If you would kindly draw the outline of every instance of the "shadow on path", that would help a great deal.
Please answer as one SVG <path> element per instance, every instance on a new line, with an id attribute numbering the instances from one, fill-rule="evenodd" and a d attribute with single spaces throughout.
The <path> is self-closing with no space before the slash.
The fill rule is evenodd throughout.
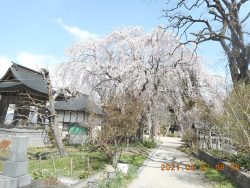
<path id="1" fill-rule="evenodd" d="M 198 170 L 187 170 L 186 167 L 192 165 L 188 156 L 182 152 L 177 149 L 182 143 L 179 138 L 167 137 L 161 137 L 162 144 L 156 149 L 153 152 L 145 162 L 143 166 L 140 168 L 138 178 L 132 182 L 129 188 L 163 188 L 168 187 L 179 188 L 177 187 L 184 188 L 198 188 L 211 187 L 205 183 L 204 173 Z M 168 168 L 166 170 L 166 164 L 168 164 Z M 164 171 L 162 168 L 163 165 Z"/>

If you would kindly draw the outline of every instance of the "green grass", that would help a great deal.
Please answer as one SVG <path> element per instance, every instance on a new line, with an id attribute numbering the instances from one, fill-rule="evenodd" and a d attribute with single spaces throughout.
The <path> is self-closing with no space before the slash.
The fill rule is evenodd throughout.
<path id="1" fill-rule="evenodd" d="M 225 176 L 216 170 L 211 168 L 208 168 L 205 172 L 205 176 L 211 181 L 209 182 L 213 182 L 214 183 L 214 187 L 217 188 L 235 188 L 235 185 L 228 180 Z"/>
<path id="2" fill-rule="evenodd" d="M 123 151 L 121 156 L 119 160 L 121 162 L 131 164 L 138 167 L 142 166 L 145 160 L 149 154 L 149 149 L 155 148 L 157 146 L 155 142 L 149 139 L 145 139 L 143 143 L 139 142 L 130 143 L 129 148 L 127 148 Z"/>
<path id="3" fill-rule="evenodd" d="M 191 148 L 187 146 L 185 144 L 180 147 L 179 146 L 179 150 L 191 156 L 191 163 L 196 165 L 197 170 L 202 170 L 200 169 L 201 167 L 204 168 L 205 166 L 205 176 L 208 181 L 212 184 L 214 188 L 235 188 L 236 186 L 224 175 L 220 173 L 220 172 L 213 168 L 208 164 L 200 160 L 193 155 L 192 155 L 195 150 L 194 148 Z"/>
<path id="4" fill-rule="evenodd" d="M 152 141 L 150 140 L 146 140 L 147 144 L 143 144 L 138 142 L 130 144 L 129 150 L 123 151 L 123 152 L 120 158 L 119 162 L 121 162 L 129 164 L 129 169 L 127 174 L 124 174 L 118 171 L 116 171 L 116 178 L 112 181 L 103 180 L 99 182 L 99 188 L 125 188 L 132 180 L 136 178 L 137 174 L 137 171 L 140 166 L 142 166 L 147 157 L 148 153 L 147 151 L 149 147 L 150 148 L 155 147 Z"/>
<path id="5" fill-rule="evenodd" d="M 190 147 L 185 144 L 184 144 L 182 145 L 178 148 L 178 149 L 188 155 L 194 155 L 192 154 L 197 152 L 197 149 L 193 147 L 193 148 Z"/>
<path id="6" fill-rule="evenodd" d="M 217 158 L 223 159 L 224 160 L 228 160 L 229 155 L 230 155 L 232 154 L 219 150 L 211 149 L 213 150 L 209 149 L 205 149 L 204 151 L 208 152 L 208 153 Z"/>
<path id="7" fill-rule="evenodd" d="M 94 173 L 105 168 L 105 165 L 110 163 L 110 159 L 107 158 L 105 154 L 93 147 L 89 146 L 67 146 L 66 149 L 68 153 L 68 157 L 61 157 L 59 156 L 56 148 L 46 147 L 48 148 L 29 148 L 28 152 L 29 164 L 29 173 L 36 179 L 42 179 L 57 178 L 58 175 L 80 178 L 85 178 Z M 142 165 L 146 157 L 145 147 L 138 143 L 130 146 L 129 149 L 131 151 L 124 151 L 121 157 L 121 161 L 127 163 L 131 164 L 138 167 Z M 0 165 L 0 172 L 3 168 L 3 163 L 1 160 Z M 39 156 L 43 156 L 40 161 Z M 71 160 L 72 162 L 72 170 L 71 167 Z"/>
<path id="8" fill-rule="evenodd" d="M 144 148 L 143 144 L 141 143 L 143 142 L 137 141 L 135 142 L 129 143 L 129 148 L 136 148 L 137 149 Z M 127 146 L 125 145 L 124 145 L 125 147 Z"/>
<path id="9" fill-rule="evenodd" d="M 135 154 L 129 153 L 126 153 L 122 154 L 122 155 L 120 159 L 121 162 L 128 163 L 138 167 L 143 165 L 144 162 L 146 158 L 146 156 L 142 154 Z"/>
<path id="10" fill-rule="evenodd" d="M 144 139 L 143 142 L 138 141 L 130 143 L 129 146 L 129 148 L 136 148 L 137 150 L 139 149 L 143 150 L 152 149 L 157 147 L 157 144 L 154 140 L 150 139 Z M 126 146 L 124 143 L 124 147 Z"/>
<path id="11" fill-rule="evenodd" d="M 243 167 L 249 170 L 250 172 L 250 151 L 246 152 L 243 152 L 239 153 L 236 155 L 230 155 L 229 157 L 229 161 L 233 163 L 239 164 L 241 168 L 242 167 Z"/>
<path id="12" fill-rule="evenodd" d="M 157 147 L 157 143 L 154 141 L 150 139 L 145 139 L 142 144 L 144 147 L 149 149 L 156 148 Z"/>
<path id="13" fill-rule="evenodd" d="M 220 173 L 220 172 L 213 168 L 209 165 L 202 161 L 196 158 L 192 157 L 191 160 L 192 164 L 196 164 L 195 165 L 197 169 L 198 170 L 202 170 L 200 169 L 203 165 L 203 169 L 205 166 L 205 176 L 208 181 L 212 184 L 214 188 L 236 188 L 234 184 L 224 175 Z"/>
<path id="14" fill-rule="evenodd" d="M 179 136 L 175 133 L 173 133 L 169 132 L 167 135 L 167 137 L 177 137 Z"/>
<path id="15" fill-rule="evenodd" d="M 97 150 L 90 149 L 89 147 L 67 147 L 68 155 L 67 157 L 60 157 L 57 155 L 47 155 L 46 160 L 41 160 L 33 159 L 29 161 L 29 171 L 34 178 L 38 179 L 55 178 L 59 175 L 74 177 L 79 178 L 85 178 L 95 172 L 100 170 L 104 168 L 109 161 L 105 155 L 101 151 Z M 54 152 L 57 150 L 54 148 L 32 148 L 28 151 L 33 157 L 47 152 Z M 71 166 L 71 161 L 72 163 L 72 169 Z"/>
<path id="16" fill-rule="evenodd" d="M 29 168 L 29 172 L 33 177 L 35 179 L 55 179 L 59 175 L 78 178 L 82 179 L 87 177 L 91 175 L 100 170 L 104 169 L 106 164 L 110 164 L 110 161 L 103 152 L 91 146 L 65 146 L 68 153 L 68 157 L 60 157 L 57 148 L 50 147 L 44 148 L 28 148 Z M 130 180 L 133 176 L 135 169 L 142 165 L 148 154 L 147 148 L 154 147 L 154 141 L 148 140 L 144 143 L 132 143 L 127 150 L 122 153 L 120 160 L 122 162 L 129 163 L 131 167 L 129 172 L 125 177 L 123 174 L 121 178 L 118 174 L 117 183 L 122 182 L 124 183 L 122 179 L 126 182 Z M 0 172 L 3 168 L 3 162 L 0 161 Z M 39 156 L 41 156 L 41 160 L 39 160 Z M 71 160 L 72 162 L 72 169 L 71 166 Z"/>
<path id="17" fill-rule="evenodd" d="M 209 150 L 207 149 L 203 151 L 205 151 L 209 153 L 213 156 L 221 159 L 226 160 L 230 162 L 235 163 L 239 165 L 241 166 L 239 167 L 243 167 L 249 170 L 250 170 L 250 153 L 249 151 L 239 152 L 237 153 L 239 154 L 233 154 L 223 151 L 225 152 L 218 150 Z"/>
<path id="18" fill-rule="evenodd" d="M 129 183 L 134 179 L 137 177 L 137 171 L 138 167 L 133 165 L 130 165 L 129 168 L 128 173 L 126 174 L 121 173 L 120 171 L 116 171 L 116 175 L 114 180 L 103 180 L 98 183 L 98 187 L 101 188 L 126 188 Z"/>
<path id="19" fill-rule="evenodd" d="M 0 171 L 4 170 L 3 169 L 3 161 L 0 160 Z"/>

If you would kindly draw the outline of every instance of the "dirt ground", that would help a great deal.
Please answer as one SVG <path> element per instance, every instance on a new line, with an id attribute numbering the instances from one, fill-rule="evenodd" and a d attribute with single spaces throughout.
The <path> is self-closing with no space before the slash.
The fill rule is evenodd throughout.
<path id="1" fill-rule="evenodd" d="M 156 149 L 154 151 L 150 157 L 145 162 L 143 166 L 139 171 L 139 175 L 129 186 L 129 188 L 164 188 L 168 187 L 171 188 L 199 188 L 212 187 L 205 182 L 204 172 L 197 170 L 186 170 L 187 165 L 191 165 L 190 158 L 186 154 L 182 152 L 177 149 L 181 144 L 180 138 L 168 137 L 161 137 L 162 144 Z M 161 168 L 164 167 L 164 170 Z"/>

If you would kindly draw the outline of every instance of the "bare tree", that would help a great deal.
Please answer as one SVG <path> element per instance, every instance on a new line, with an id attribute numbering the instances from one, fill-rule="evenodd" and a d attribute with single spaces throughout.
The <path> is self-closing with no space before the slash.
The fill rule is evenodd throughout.
<path id="1" fill-rule="evenodd" d="M 230 92 L 228 96 L 224 102 L 225 103 L 225 107 L 224 122 L 228 125 L 223 130 L 229 134 L 237 148 L 240 149 L 245 148 L 249 149 L 250 147 L 250 107 L 249 109 L 250 103 L 250 87 L 249 85 L 245 86 L 240 85 L 240 86 L 235 87 L 232 92 Z"/>
<path id="2" fill-rule="evenodd" d="M 55 92 L 55 94 L 53 94 L 52 85 L 49 74 L 49 71 L 45 69 L 42 69 L 41 71 L 47 84 L 48 89 L 48 93 L 49 103 L 47 110 L 48 109 L 50 113 L 51 127 L 52 128 L 56 143 L 57 146 L 60 154 L 62 156 L 67 156 L 67 152 L 66 151 L 63 143 L 61 137 L 58 125 L 58 119 L 54 106 L 56 100 L 59 95 L 63 95 L 71 92 L 67 89 L 60 89 Z"/>
<path id="3" fill-rule="evenodd" d="M 105 120 L 103 124 L 98 146 L 100 148 L 105 152 L 107 156 L 111 158 L 113 166 L 116 166 L 125 146 L 120 144 L 123 143 L 128 142 L 129 139 L 135 137 L 139 129 L 139 125 L 141 117 L 141 111 L 143 111 L 143 106 L 141 101 L 133 96 L 127 95 L 122 95 L 120 96 L 115 96 L 111 101 L 107 101 L 105 105 L 105 109 L 106 113 Z"/>
<path id="4" fill-rule="evenodd" d="M 53 95 L 53 92 L 51 82 L 49 76 L 49 72 L 43 68 L 42 72 L 46 79 L 45 80 L 47 84 L 48 88 L 48 101 L 42 100 L 43 99 L 38 99 L 30 93 L 28 91 L 20 93 L 21 97 L 22 95 L 22 100 L 16 102 L 14 106 L 12 106 L 12 107 L 14 111 L 14 119 L 13 124 L 15 125 L 20 124 L 24 126 L 25 125 L 31 123 L 33 118 L 31 114 L 35 115 L 36 113 L 37 118 L 44 122 L 46 119 L 50 121 L 50 125 L 52 129 L 53 133 L 53 137 L 55 138 L 56 144 L 57 147 L 61 156 L 65 156 L 68 154 L 67 153 L 62 142 L 60 133 L 58 125 L 58 116 L 54 108 L 54 104 L 59 95 L 61 98 L 66 92 L 70 92 L 66 89 L 61 89 L 57 90 Z M 37 124 L 38 124 L 42 122 L 38 121 Z"/>
<path id="5" fill-rule="evenodd" d="M 180 38 L 178 47 L 183 45 L 194 44 L 196 49 L 199 44 L 209 41 L 214 41 L 219 43 L 222 47 L 227 57 L 229 65 L 231 76 L 234 83 L 241 82 L 250 83 L 250 77 L 249 65 L 250 61 L 250 46 L 247 40 L 250 34 L 244 27 L 250 17 L 249 4 L 248 0 L 193 0 L 195 1 L 181 0 L 177 1 L 173 0 L 168 0 L 167 4 L 169 8 L 164 10 L 164 16 L 168 21 L 167 29 L 172 28 Z M 242 10 L 245 9 L 245 12 Z"/>

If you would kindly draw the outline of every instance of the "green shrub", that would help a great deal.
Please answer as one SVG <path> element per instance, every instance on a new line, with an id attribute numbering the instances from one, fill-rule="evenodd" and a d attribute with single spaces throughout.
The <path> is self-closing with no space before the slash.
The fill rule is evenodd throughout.
<path id="1" fill-rule="evenodd" d="M 146 158 L 144 155 L 140 154 L 122 154 L 121 159 L 120 157 L 120 162 L 128 163 L 136 166 L 142 166 Z"/>
<path id="2" fill-rule="evenodd" d="M 54 179 L 57 178 L 57 175 L 55 171 L 53 170 L 45 169 L 47 170 L 43 169 L 45 170 L 38 170 L 33 172 L 32 175 L 34 179 L 52 179 L 50 178 Z"/>
<path id="3" fill-rule="evenodd" d="M 234 188 L 235 186 L 222 174 L 218 171 L 214 169 L 210 168 L 208 168 L 205 172 L 205 176 L 211 181 L 215 183 L 214 187 L 217 188 Z"/>
<path id="4" fill-rule="evenodd" d="M 195 141 L 195 134 L 194 130 L 190 129 L 186 129 L 188 130 L 185 130 L 184 135 L 183 133 L 182 141 L 186 143 L 187 145 L 191 147 Z"/>
<path id="5" fill-rule="evenodd" d="M 192 155 L 194 151 L 194 154 L 196 152 L 195 148 L 192 148 L 185 144 L 184 144 L 182 145 L 178 148 L 178 149 L 184 153 L 188 155 Z"/>
<path id="6" fill-rule="evenodd" d="M 227 134 L 229 134 L 230 137 L 233 142 L 234 146 L 238 149 L 239 149 L 249 150 L 249 142 L 248 137 L 250 134 L 249 124 L 250 108 L 249 109 L 250 101 L 250 84 L 244 85 L 246 84 L 236 84 L 228 94 L 227 96 L 228 96 L 224 101 L 224 108 L 227 113 L 224 113 L 222 118 L 223 124 L 226 124 L 227 126 L 222 127 Z"/>
<path id="7" fill-rule="evenodd" d="M 170 132 L 166 135 L 169 137 L 177 137 L 177 134 L 176 133 L 172 133 Z"/>
<path id="8" fill-rule="evenodd" d="M 48 131 L 48 136 L 52 146 L 56 146 L 55 136 L 53 130 L 51 126 L 49 126 Z"/>
<path id="9" fill-rule="evenodd" d="M 217 170 L 210 168 L 209 168 L 205 171 L 205 175 L 211 180 L 217 182 L 221 182 L 227 179 L 226 178 L 226 177 L 218 172 Z"/>
<path id="10" fill-rule="evenodd" d="M 239 167 L 243 167 L 249 170 L 250 170 L 250 152 L 241 152 L 237 154 L 231 154 L 227 152 L 219 150 L 205 150 L 213 156 L 221 159 L 226 160 L 230 162 L 235 163 L 239 165 L 241 166 Z"/>
<path id="11" fill-rule="evenodd" d="M 231 154 L 227 152 L 219 150 L 214 149 L 212 150 L 207 150 L 207 152 L 211 154 L 213 156 L 220 159 L 227 160 L 230 158 L 228 157 L 232 155 Z"/>
<path id="12" fill-rule="evenodd" d="M 116 171 L 115 179 L 113 181 L 109 180 L 103 180 L 99 181 L 98 186 L 100 188 L 123 188 L 127 187 L 128 184 L 135 178 L 137 174 L 137 169 L 139 169 L 135 166 L 131 165 L 129 167 L 128 173 L 126 174 L 121 173 L 120 171 Z"/>
<path id="13" fill-rule="evenodd" d="M 57 157 L 55 154 L 56 148 L 35 148 L 29 149 L 29 155 L 33 156 L 29 163 L 29 171 L 35 179 L 47 179 L 57 177 L 57 175 L 69 176 L 79 178 L 84 178 L 88 176 L 93 172 L 104 168 L 105 164 L 107 164 L 108 160 L 106 156 L 102 152 L 98 150 L 94 151 L 90 150 L 87 146 L 80 146 L 76 147 L 70 146 L 66 148 L 69 155 L 66 157 Z M 45 160 L 37 160 L 41 154 L 47 154 L 45 158 L 41 158 Z M 71 167 L 71 159 L 72 161 L 72 170 Z"/>
<path id="14" fill-rule="evenodd" d="M 130 181 L 131 181 L 136 178 L 137 172 L 138 167 L 133 165 L 130 165 L 129 168 L 127 176 L 127 180 Z"/>
<path id="15" fill-rule="evenodd" d="M 79 179 L 84 179 L 91 175 L 92 175 L 92 171 L 82 171 L 79 176 Z"/>
<path id="16" fill-rule="evenodd" d="M 44 179 L 45 177 L 41 171 L 34 171 L 32 175 L 34 179 Z"/>
<path id="17" fill-rule="evenodd" d="M 86 156 L 89 157 L 89 161 L 91 165 L 91 168 L 94 170 L 103 169 L 106 163 L 107 164 L 109 161 L 106 155 L 99 151 L 94 151 L 96 152 L 87 153 Z"/>
<path id="18" fill-rule="evenodd" d="M 141 142 L 140 141 L 136 141 L 131 143 L 130 142 L 129 147 L 140 148 L 143 146 Z"/>
<path id="19" fill-rule="evenodd" d="M 240 167 L 243 167 L 249 170 L 250 170 L 250 152 L 246 153 L 240 153 L 236 155 L 231 155 L 229 159 L 229 161 L 240 165 Z"/>
<path id="20" fill-rule="evenodd" d="M 152 140 L 144 140 L 143 142 L 143 146 L 150 149 L 151 148 L 155 148 L 157 146 L 156 142 L 155 142 Z"/>

